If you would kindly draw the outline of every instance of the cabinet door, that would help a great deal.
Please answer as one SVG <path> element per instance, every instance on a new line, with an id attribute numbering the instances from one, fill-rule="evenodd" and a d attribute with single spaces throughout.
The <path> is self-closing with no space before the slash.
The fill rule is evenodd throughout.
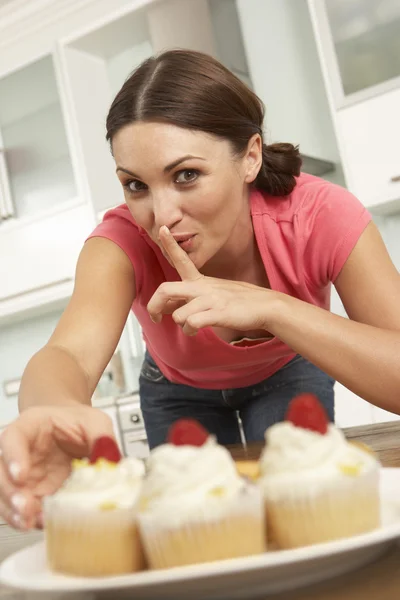
<path id="1" fill-rule="evenodd" d="M 337 120 L 342 147 L 344 161 L 347 168 L 349 189 L 368 207 L 375 207 L 384 211 L 386 204 L 390 209 L 390 204 L 400 199 L 400 89 L 399 89 L 341 110 L 337 115 Z"/>
<path id="2" fill-rule="evenodd" d="M 20 223 L 6 223 L 0 226 L 0 301 L 10 300 L 22 294 L 28 294 L 47 287 L 62 284 L 66 281 L 72 281 L 78 256 L 85 239 L 94 227 L 94 220 L 90 208 L 86 205 L 80 205 L 60 213 L 46 216 L 46 218 L 32 220 L 22 226 Z"/>
<path id="3" fill-rule="evenodd" d="M 394 0 L 308 0 L 311 14 L 313 19 L 316 37 L 319 41 L 322 62 L 327 70 L 327 77 L 337 106 L 344 106 L 398 87 L 400 83 L 400 3 Z"/>
<path id="4" fill-rule="evenodd" d="M 0 176 L 8 179 L 7 183 L 16 217 L 31 217 L 48 210 L 52 210 L 75 198 L 77 194 L 62 110 L 60 102 L 52 58 L 48 56 L 0 79 L 0 150 L 3 154 L 5 164 L 1 171 Z"/>
<path id="5" fill-rule="evenodd" d="M 400 4 L 391 0 L 381 0 L 377 2 L 373 0 L 325 0 L 326 9 L 331 30 L 341 77 L 344 94 L 348 95 L 391 79 L 400 76 Z"/>

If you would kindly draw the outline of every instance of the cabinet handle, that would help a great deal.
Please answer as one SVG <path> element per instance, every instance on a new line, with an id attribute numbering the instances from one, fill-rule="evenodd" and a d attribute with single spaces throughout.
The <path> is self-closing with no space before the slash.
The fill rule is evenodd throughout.
<path id="1" fill-rule="evenodd" d="M 392 177 L 391 177 L 390 181 L 393 183 L 397 183 L 400 182 L 400 174 Z"/>

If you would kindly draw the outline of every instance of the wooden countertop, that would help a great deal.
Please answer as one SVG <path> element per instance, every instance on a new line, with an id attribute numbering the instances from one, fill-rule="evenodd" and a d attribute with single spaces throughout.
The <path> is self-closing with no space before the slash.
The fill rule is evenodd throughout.
<path id="1" fill-rule="evenodd" d="M 357 440 L 366 444 L 372 448 L 377 454 L 381 462 L 384 467 L 400 467 L 400 420 L 398 421 L 354 427 L 343 429 L 347 439 Z M 259 457 L 263 444 L 259 443 L 249 445 L 245 451 L 239 447 L 231 447 L 230 450 L 235 459 L 244 458 L 255 459 Z"/>
<path id="2" fill-rule="evenodd" d="M 380 598 L 384 600 L 398 600 L 400 596 L 400 544 L 392 547 L 389 552 L 375 562 L 359 569 L 351 573 L 291 592 L 269 596 L 264 600 L 376 600 Z M 344 430 L 347 438 L 363 442 L 369 445 L 377 454 L 384 467 L 400 467 L 400 421 L 349 428 Z M 235 458 L 245 457 L 250 458 L 258 458 L 262 445 L 256 444 L 248 447 L 246 452 L 237 448 L 231 449 L 232 453 Z"/>

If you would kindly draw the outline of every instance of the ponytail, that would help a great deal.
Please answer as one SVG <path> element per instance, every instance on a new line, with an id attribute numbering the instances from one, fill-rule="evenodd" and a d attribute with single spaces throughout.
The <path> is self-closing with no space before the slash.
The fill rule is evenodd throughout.
<path id="1" fill-rule="evenodd" d="M 263 144 L 262 153 L 262 165 L 260 170 L 254 183 L 255 187 L 274 196 L 284 196 L 290 194 L 293 190 L 296 184 L 295 176 L 299 176 L 302 162 L 298 147 L 288 143 L 277 143 L 269 145 Z"/>

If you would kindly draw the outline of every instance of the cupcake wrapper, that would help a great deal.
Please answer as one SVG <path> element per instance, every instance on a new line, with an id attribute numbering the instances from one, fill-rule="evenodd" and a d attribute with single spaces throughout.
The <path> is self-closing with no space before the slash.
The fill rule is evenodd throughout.
<path id="1" fill-rule="evenodd" d="M 66 574 L 81 576 L 101 576 L 121 574 L 142 570 L 145 566 L 144 556 L 139 535 L 135 510 L 131 508 L 102 511 L 67 509 L 62 509 L 58 506 L 52 506 L 50 497 L 45 504 L 45 533 L 48 565 L 52 570 Z"/>
<path id="2" fill-rule="evenodd" d="M 169 524 L 164 515 L 164 524 L 149 511 L 139 514 L 139 526 L 147 560 L 151 568 L 158 569 L 250 555 L 261 553 L 266 550 L 265 527 L 264 521 L 265 517 L 262 498 L 256 487 L 249 493 L 241 494 L 225 505 L 223 515 L 220 510 L 217 516 L 210 517 L 205 505 L 201 506 L 193 513 L 182 518 L 180 523 Z"/>
<path id="3" fill-rule="evenodd" d="M 378 469 L 352 479 L 336 482 L 324 489 L 304 491 L 301 495 L 288 490 L 287 494 L 279 496 L 274 489 L 265 489 L 265 509 L 270 538 L 280 549 L 289 549 L 351 536 L 370 531 L 378 527 L 380 523 L 379 476 Z"/>

